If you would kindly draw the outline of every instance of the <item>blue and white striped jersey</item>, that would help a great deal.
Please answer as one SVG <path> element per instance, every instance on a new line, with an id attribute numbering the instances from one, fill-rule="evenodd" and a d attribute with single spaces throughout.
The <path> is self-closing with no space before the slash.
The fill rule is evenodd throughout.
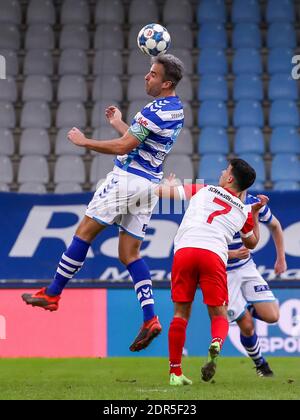
<path id="1" fill-rule="evenodd" d="M 268 224 L 271 222 L 273 216 L 270 209 L 267 205 L 260 210 L 259 215 L 259 220 L 261 223 Z M 250 257 L 246 259 L 241 260 L 235 259 L 228 260 L 227 267 L 228 271 L 241 267 L 251 260 L 252 256 L 250 254 Z M 229 246 L 229 250 L 236 250 L 242 247 L 243 243 L 240 234 L 236 233 L 231 244 Z M 245 204 L 253 204 L 259 201 L 257 197 L 247 194 Z"/>
<path id="2" fill-rule="evenodd" d="M 121 156 L 117 156 L 115 163 L 118 167 L 126 171 L 146 178 L 158 183 L 163 177 L 162 167 L 165 158 L 176 141 L 184 123 L 184 116 L 182 104 L 178 96 L 169 96 L 171 97 L 158 98 L 147 105 L 139 112 L 135 116 L 128 131 L 140 141 L 140 145 L 128 154 Z"/>

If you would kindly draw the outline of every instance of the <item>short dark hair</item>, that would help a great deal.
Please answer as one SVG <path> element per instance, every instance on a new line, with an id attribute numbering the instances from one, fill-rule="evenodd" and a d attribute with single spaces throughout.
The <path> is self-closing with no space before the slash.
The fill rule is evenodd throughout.
<path id="1" fill-rule="evenodd" d="M 181 60 L 174 56 L 170 54 L 164 54 L 154 57 L 152 57 L 151 62 L 153 64 L 159 64 L 163 65 L 165 73 L 165 80 L 163 81 L 170 81 L 172 82 L 174 89 L 180 81 L 182 79 L 184 70 L 184 66 Z"/>
<path id="2" fill-rule="evenodd" d="M 243 191 L 247 189 L 252 186 L 255 181 L 256 177 L 256 171 L 245 161 L 241 159 L 233 159 L 229 162 L 232 168 L 232 174 L 235 180 L 235 182 L 237 186 L 240 191 Z"/>

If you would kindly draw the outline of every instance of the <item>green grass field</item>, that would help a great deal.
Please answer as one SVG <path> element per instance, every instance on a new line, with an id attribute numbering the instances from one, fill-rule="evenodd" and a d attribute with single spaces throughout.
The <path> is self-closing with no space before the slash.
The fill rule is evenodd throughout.
<path id="1" fill-rule="evenodd" d="M 217 373 L 212 383 L 204 383 L 200 381 L 200 368 L 205 359 L 188 357 L 184 359 L 184 373 L 194 381 L 194 386 L 172 389 L 168 384 L 168 360 L 161 358 L 124 358 L 88 359 L 0 359 L 0 400 L 35 399 L 74 400 L 85 399 L 94 400 L 152 400 L 161 399 L 166 400 L 243 399 L 277 399 L 300 400 L 300 360 L 296 358 L 270 358 L 269 362 L 277 377 L 269 379 L 257 377 L 250 360 L 245 358 L 220 358 Z"/>

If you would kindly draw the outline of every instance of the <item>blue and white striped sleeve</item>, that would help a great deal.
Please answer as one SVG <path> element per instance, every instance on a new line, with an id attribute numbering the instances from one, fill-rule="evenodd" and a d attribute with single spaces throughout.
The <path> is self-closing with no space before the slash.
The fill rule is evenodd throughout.
<path id="1" fill-rule="evenodd" d="M 272 221 L 273 216 L 271 211 L 269 207 L 266 204 L 259 212 L 259 220 L 261 223 L 268 224 Z"/>

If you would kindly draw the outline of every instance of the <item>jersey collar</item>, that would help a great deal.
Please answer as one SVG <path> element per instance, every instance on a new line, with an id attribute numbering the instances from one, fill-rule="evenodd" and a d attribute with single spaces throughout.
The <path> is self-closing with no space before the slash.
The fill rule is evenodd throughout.
<path id="1" fill-rule="evenodd" d="M 224 188 L 223 186 L 223 189 L 230 193 L 232 195 L 238 198 L 238 195 L 232 190 L 228 188 Z"/>

